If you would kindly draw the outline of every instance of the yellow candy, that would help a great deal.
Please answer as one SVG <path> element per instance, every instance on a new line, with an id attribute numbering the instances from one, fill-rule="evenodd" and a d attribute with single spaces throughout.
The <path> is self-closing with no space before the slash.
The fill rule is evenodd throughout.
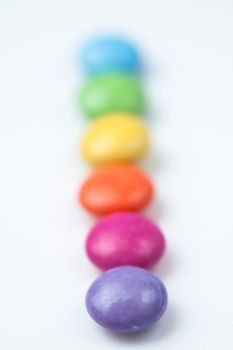
<path id="1" fill-rule="evenodd" d="M 81 146 L 81 151 L 84 157 L 90 162 L 94 164 L 102 164 L 120 162 L 129 162 L 134 161 L 141 157 L 147 149 L 148 141 L 148 135 L 143 125 L 136 116 L 124 113 L 116 113 L 114 114 L 104 115 L 93 122 L 87 131 L 83 139 Z"/>

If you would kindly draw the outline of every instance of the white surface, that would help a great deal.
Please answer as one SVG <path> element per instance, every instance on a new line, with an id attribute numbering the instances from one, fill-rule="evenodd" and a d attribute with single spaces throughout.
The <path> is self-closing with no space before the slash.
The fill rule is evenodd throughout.
<path id="1" fill-rule="evenodd" d="M 232 134 L 233 128 L 233 4 L 231 0 L 91 1 L 52 0 L 24 1 L 0 0 L 0 116 L 1 120 L 0 131 L 0 341 L 0 350 L 71 350 L 75 349 L 106 350 L 121 349 L 202 350 L 233 349 L 232 318 L 233 308 L 232 255 L 233 235 L 232 202 L 233 192 Z M 144 77 L 153 112 L 148 123 L 153 141 L 150 151 L 156 156 L 149 156 L 143 165 L 156 181 L 159 193 L 158 203 L 147 210 L 145 214 L 158 220 L 166 235 L 168 243 L 168 253 L 155 271 L 167 285 L 170 299 L 167 314 L 157 326 L 144 334 L 132 336 L 115 336 L 98 327 L 87 315 L 84 305 L 84 295 L 89 285 L 98 274 L 85 256 L 83 246 L 87 230 L 91 223 L 88 215 L 75 205 L 75 190 L 88 169 L 76 151 L 76 145 L 84 126 L 84 117 L 74 111 L 72 98 L 75 86 L 81 84 L 81 71 L 73 66 L 74 52 L 89 34 L 102 33 L 103 29 L 126 33 L 140 45 L 150 71 Z"/>

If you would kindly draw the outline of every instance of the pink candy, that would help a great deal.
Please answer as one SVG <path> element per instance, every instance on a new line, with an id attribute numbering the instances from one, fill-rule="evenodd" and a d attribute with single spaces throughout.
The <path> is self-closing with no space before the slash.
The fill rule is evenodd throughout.
<path id="1" fill-rule="evenodd" d="M 121 212 L 109 215 L 100 220 L 91 230 L 88 235 L 86 245 L 87 254 L 92 262 L 101 269 L 109 269 L 113 267 L 125 265 L 132 265 L 147 268 L 151 267 L 159 260 L 163 253 L 165 248 L 165 240 L 163 235 L 158 227 L 148 219 L 136 213 Z"/>

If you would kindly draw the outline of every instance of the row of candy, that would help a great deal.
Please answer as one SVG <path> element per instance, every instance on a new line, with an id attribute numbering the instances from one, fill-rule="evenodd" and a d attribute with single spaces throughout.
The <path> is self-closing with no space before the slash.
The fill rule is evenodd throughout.
<path id="1" fill-rule="evenodd" d="M 167 305 L 167 293 L 163 284 L 156 276 L 146 269 L 152 267 L 161 257 L 165 248 L 165 239 L 158 226 L 150 220 L 137 212 L 145 207 L 155 195 L 154 187 L 148 176 L 132 163 L 141 157 L 148 148 L 148 133 L 140 118 L 145 110 L 145 98 L 137 76 L 141 70 L 141 60 L 138 51 L 128 42 L 122 39 L 110 37 L 105 37 L 90 41 L 83 50 L 81 58 L 84 69 L 89 77 L 81 91 L 79 103 L 84 113 L 93 121 L 83 138 L 81 145 L 81 151 L 85 159 L 92 164 L 97 166 L 81 187 L 78 194 L 79 202 L 91 213 L 98 216 L 103 216 L 89 232 L 86 242 L 86 252 L 91 261 L 98 267 L 106 271 L 91 285 L 86 296 L 86 304 L 89 314 L 96 322 L 105 327 L 116 332 L 135 332 L 148 328 L 162 317 Z"/>

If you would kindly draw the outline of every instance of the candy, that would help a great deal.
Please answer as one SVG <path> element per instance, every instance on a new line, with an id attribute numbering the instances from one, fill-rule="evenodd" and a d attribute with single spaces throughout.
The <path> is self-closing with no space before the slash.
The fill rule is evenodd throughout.
<path id="1" fill-rule="evenodd" d="M 90 74 L 96 74 L 110 72 L 119 72 L 134 73 L 138 71 L 140 66 L 140 62 L 139 55 L 137 51 L 132 45 L 132 44 L 123 39 L 114 37 L 101 37 L 93 40 L 89 42 L 84 48 L 81 55 L 81 62 L 83 66 L 85 71 Z"/>
<path id="2" fill-rule="evenodd" d="M 78 196 L 82 205 L 89 211 L 98 215 L 103 215 L 118 211 L 136 211 L 142 209 L 151 200 L 153 192 L 153 187 L 151 182 L 147 176 L 139 169 L 132 165 L 126 164 L 118 164 L 114 165 L 107 165 L 96 169 L 83 184 L 79 193 Z"/>
<path id="3" fill-rule="evenodd" d="M 148 136 L 143 124 L 141 124 L 137 117 L 127 114 L 111 114 L 99 118 L 91 124 L 84 137 L 81 144 L 81 151 L 84 157 L 90 162 L 94 164 L 98 164 L 135 161 L 143 155 L 147 148 L 148 144 Z"/>
<path id="4" fill-rule="evenodd" d="M 89 289 L 86 296 L 86 307 L 91 317 L 100 325 L 115 332 L 124 333 L 137 332 L 148 328 L 160 319 L 166 310 L 167 304 L 167 293 L 165 288 L 161 281 L 150 272 L 141 268 L 126 266 L 112 269 L 106 272 L 96 279 Z"/>
<path id="5" fill-rule="evenodd" d="M 118 112 L 129 112 L 139 114 L 144 110 L 144 98 L 138 81 L 130 75 L 117 73 L 119 74 L 106 74 L 90 78 L 83 87 L 80 94 L 80 104 L 85 114 L 91 117 L 95 117 L 105 113 Z"/>
<path id="6" fill-rule="evenodd" d="M 165 248 L 165 240 L 163 235 L 158 227 L 148 219 L 136 213 L 114 213 L 103 218 L 92 228 L 87 237 L 86 246 L 87 255 L 94 264 L 102 269 L 109 269 L 113 267 L 125 265 L 131 265 L 149 268 L 155 264 L 159 260 L 163 253 Z"/>

